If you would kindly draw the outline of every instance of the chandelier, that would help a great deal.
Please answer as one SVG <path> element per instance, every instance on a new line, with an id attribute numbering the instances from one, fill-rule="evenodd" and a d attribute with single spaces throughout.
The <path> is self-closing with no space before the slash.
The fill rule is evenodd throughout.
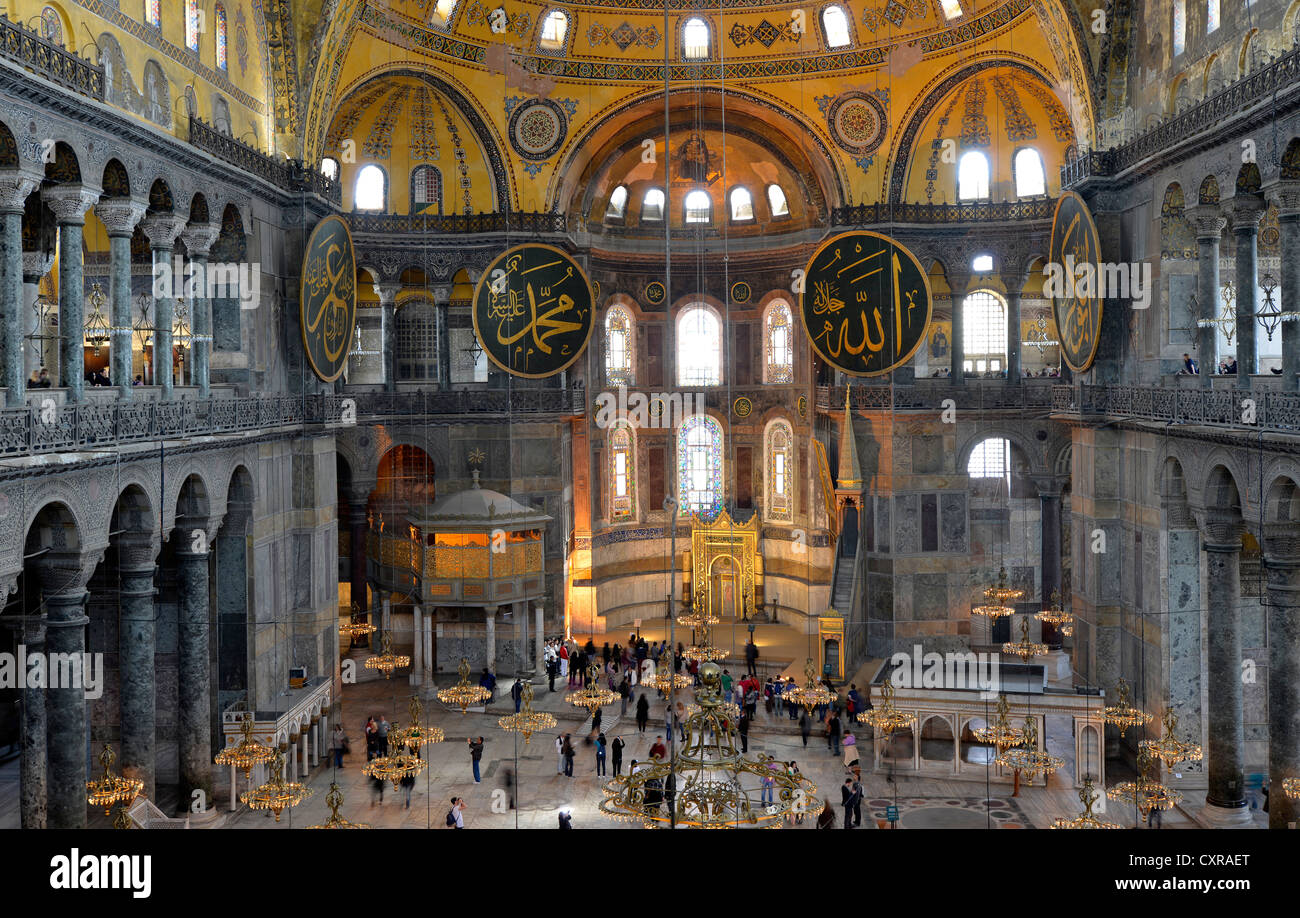
<path id="1" fill-rule="evenodd" d="M 589 716 L 594 716 L 597 709 L 604 705 L 611 704 L 619 700 L 621 696 L 617 693 L 604 688 L 600 684 L 600 670 L 594 661 L 588 665 L 586 684 L 579 691 L 567 693 L 565 697 L 566 702 L 577 707 L 587 708 Z"/>
<path id="2" fill-rule="evenodd" d="M 724 702 L 717 706 L 717 709 L 722 716 L 733 721 L 738 721 L 742 715 L 738 704 L 730 702 Z M 686 706 L 687 718 L 699 712 L 703 709 L 697 704 L 691 703 Z"/>
<path id="3" fill-rule="evenodd" d="M 996 708 L 998 715 L 993 724 L 977 728 L 972 731 L 974 736 L 979 742 L 991 744 L 995 746 L 999 755 L 1009 748 L 1020 744 L 1025 741 L 1025 732 L 1019 728 L 1011 726 L 1009 719 L 1009 705 L 1005 695 L 1000 695 Z"/>
<path id="4" fill-rule="evenodd" d="M 459 680 L 456 685 L 436 691 L 437 699 L 446 704 L 460 707 L 463 717 L 467 712 L 469 707 L 485 703 L 491 694 L 490 690 L 483 686 L 469 684 L 470 668 L 468 659 L 463 657 L 458 668 Z"/>
<path id="5" fill-rule="evenodd" d="M 1105 723 L 1116 726 L 1119 730 L 1120 737 L 1123 738 L 1130 727 L 1145 725 L 1153 719 L 1151 715 L 1132 705 L 1129 694 L 1129 686 L 1124 679 L 1120 678 L 1117 684 L 1118 702 L 1114 705 L 1106 706 L 1103 713 Z"/>
<path id="6" fill-rule="evenodd" d="M 676 672 L 671 661 L 671 652 L 669 652 L 669 663 L 656 667 L 655 674 L 651 679 L 647 680 L 645 684 L 652 686 L 665 695 L 670 694 L 675 690 L 690 687 L 693 683 L 691 676 L 685 673 Z"/>
<path id="7" fill-rule="evenodd" d="M 698 625 L 696 629 L 696 639 L 691 645 L 687 646 L 683 652 L 684 657 L 697 663 L 712 662 L 724 659 L 727 655 L 727 651 L 712 644 L 710 628 L 706 625 Z"/>
<path id="8" fill-rule="evenodd" d="M 408 656 L 394 654 L 392 648 L 391 631 L 386 631 L 382 639 L 382 651 L 380 655 L 370 657 L 365 660 L 364 664 L 366 669 L 377 669 L 383 672 L 386 679 L 390 679 L 395 669 L 409 667 L 412 659 Z"/>
<path id="9" fill-rule="evenodd" d="M 1283 779 L 1283 789 L 1286 796 L 1291 799 L 1300 800 L 1300 778 L 1294 777 Z"/>
<path id="10" fill-rule="evenodd" d="M 912 726 L 915 722 L 916 715 L 899 711 L 894 706 L 895 690 L 891 678 L 887 678 L 881 686 L 882 704 L 878 707 L 872 708 L 859 715 L 859 719 L 864 719 L 887 740 L 893 732 Z M 870 695 L 870 688 L 868 688 L 868 698 Z"/>
<path id="11" fill-rule="evenodd" d="M 1059 628 L 1068 636 L 1073 633 L 1073 624 L 1074 618 L 1072 614 L 1062 609 L 1060 592 L 1054 589 L 1050 598 L 1050 608 L 1035 613 L 1035 617 L 1042 622 Z"/>
<path id="12" fill-rule="evenodd" d="M 1197 318 L 1196 323 L 1197 328 L 1215 328 L 1224 338 L 1228 347 L 1231 347 L 1236 329 L 1235 298 L 1235 289 L 1231 283 L 1226 283 L 1222 285 L 1220 296 L 1221 308 L 1218 316 L 1214 318 Z"/>
<path id="13" fill-rule="evenodd" d="M 1202 760 L 1202 750 L 1199 744 L 1178 739 L 1176 735 L 1177 717 L 1170 706 L 1166 710 L 1163 720 L 1164 729 L 1161 738 L 1157 740 L 1145 739 L 1138 743 L 1139 753 L 1144 752 L 1154 758 L 1160 759 L 1167 768 L 1179 762 L 1194 762 Z"/>
<path id="14" fill-rule="evenodd" d="M 1112 800 L 1135 804 L 1143 820 L 1147 818 L 1152 810 L 1166 810 L 1176 806 L 1182 799 L 1181 793 L 1150 778 L 1148 774 L 1154 759 L 1147 753 L 1141 750 L 1138 759 L 1142 774 L 1137 780 L 1122 782 L 1108 789 L 1107 794 Z"/>
<path id="15" fill-rule="evenodd" d="M 339 813 L 339 808 L 344 801 L 344 797 L 337 783 L 333 781 L 325 799 L 331 810 L 331 815 L 321 824 L 310 826 L 309 829 L 370 829 L 372 825 L 365 823 L 354 823 L 348 820 Z"/>
<path id="16" fill-rule="evenodd" d="M 381 781 L 390 780 L 396 790 L 403 778 L 420 774 L 429 764 L 416 754 L 402 751 L 405 747 L 404 742 L 390 745 L 391 753 L 386 756 L 379 756 L 369 761 L 362 769 L 363 774 Z"/>
<path id="17" fill-rule="evenodd" d="M 1255 314 L 1264 328 L 1269 341 L 1273 340 L 1274 334 L 1281 324 L 1300 320 L 1300 312 L 1294 311 L 1282 311 L 1274 299 L 1274 292 L 1278 285 L 1276 280 L 1271 273 L 1265 273 L 1258 283 L 1264 297 L 1263 308 Z"/>
<path id="18" fill-rule="evenodd" d="M 251 770 L 256 765 L 272 761 L 276 754 L 274 749 L 253 737 L 253 715 L 250 711 L 244 718 L 241 729 L 242 735 L 241 741 L 220 751 L 214 758 L 215 764 L 232 766 L 243 770 L 246 779 L 251 778 Z"/>
<path id="19" fill-rule="evenodd" d="M 788 774 L 783 764 L 763 754 L 750 758 L 739 753 L 736 724 L 722 709 L 721 667 L 708 661 L 700 667 L 701 685 L 695 689 L 696 704 L 685 722 L 685 741 L 671 760 L 651 760 L 626 776 L 617 776 L 605 785 L 599 808 L 606 816 L 656 827 L 724 828 L 729 827 L 780 827 L 788 813 L 804 811 L 817 795 L 817 787 L 801 774 Z"/>
<path id="20" fill-rule="evenodd" d="M 138 315 L 132 324 L 132 332 L 135 336 L 141 350 L 152 348 L 154 328 L 150 315 L 152 301 L 149 294 L 141 294 L 137 299 Z"/>
<path id="21" fill-rule="evenodd" d="M 1018 642 L 1003 643 L 1002 648 L 1003 653 L 1020 657 L 1023 662 L 1028 663 L 1033 657 L 1046 655 L 1049 651 L 1046 644 L 1030 641 L 1029 636 L 1028 616 L 1021 620 L 1020 628 L 1021 636 Z"/>
<path id="22" fill-rule="evenodd" d="M 173 321 L 172 325 L 173 343 L 175 347 L 186 347 L 190 345 L 192 338 L 192 332 L 189 320 L 189 307 L 186 300 L 178 298 L 174 301 Z"/>
<path id="23" fill-rule="evenodd" d="M 111 326 L 103 311 L 103 307 L 106 299 L 100 284 L 94 283 L 88 298 L 91 308 L 90 315 L 84 320 L 84 345 L 93 348 L 93 355 L 99 357 L 101 347 L 109 343 L 111 331 Z"/>
<path id="24" fill-rule="evenodd" d="M 1071 819 L 1061 818 L 1055 819 L 1051 825 L 1051 829 L 1118 829 L 1123 828 L 1118 824 L 1099 820 L 1093 814 L 1092 810 L 1094 803 L 1101 797 L 1094 789 L 1091 778 L 1085 778 L 1083 786 L 1078 795 L 1084 807 L 1083 814 Z"/>
<path id="25" fill-rule="evenodd" d="M 358 604 L 354 601 L 351 605 L 351 614 L 349 622 L 339 626 L 340 636 L 346 636 L 352 639 L 369 635 L 377 630 L 377 626 L 373 625 L 367 620 L 363 620 L 363 615 Z"/>
<path id="26" fill-rule="evenodd" d="M 412 752 L 416 752 L 426 745 L 443 742 L 445 735 L 441 728 L 423 725 L 423 708 L 418 696 L 413 695 L 408 706 L 410 726 L 394 731 L 390 736 L 390 742 L 400 748 L 404 746 Z"/>
<path id="27" fill-rule="evenodd" d="M 1035 719 L 1027 716 L 1025 723 L 1024 738 L 1021 745 L 1009 748 L 1001 752 L 995 760 L 998 765 L 1023 772 L 1030 781 L 1040 774 L 1046 776 L 1053 773 L 1064 765 L 1064 759 L 1039 748 L 1039 737 Z"/>
<path id="28" fill-rule="evenodd" d="M 254 810 L 271 810 L 278 824 L 282 810 L 296 806 L 315 793 L 298 782 L 286 782 L 283 777 L 285 759 L 281 752 L 276 751 L 271 767 L 273 776 L 271 780 L 249 791 L 240 794 L 240 801 Z"/>
<path id="29" fill-rule="evenodd" d="M 811 658 L 807 658 L 804 670 L 806 681 L 804 687 L 798 687 L 786 691 L 785 696 L 789 704 L 802 705 L 810 712 L 816 707 L 829 704 L 838 697 L 817 680 L 816 669 Z"/>
<path id="30" fill-rule="evenodd" d="M 522 704 L 520 712 L 499 718 L 499 726 L 506 731 L 522 733 L 528 745 L 533 733 L 557 726 L 556 718 L 548 712 L 536 712 L 532 711 L 533 690 L 530 682 L 523 682 L 522 687 Z"/>
<path id="31" fill-rule="evenodd" d="M 971 608 L 972 614 L 986 617 L 992 620 L 1013 615 L 1014 609 L 1007 604 L 1007 600 L 1023 597 L 1023 591 L 1010 587 L 1008 583 L 1006 569 L 1004 565 L 1000 570 L 997 582 L 984 590 L 985 604 Z"/>
<path id="32" fill-rule="evenodd" d="M 99 757 L 99 761 L 104 770 L 101 778 L 86 782 L 87 800 L 91 806 L 103 806 L 105 816 L 110 815 L 112 805 L 116 803 L 130 803 L 143 789 L 143 781 L 126 778 L 113 773 L 111 767 L 116 758 L 111 746 L 105 745 Z"/>
<path id="33" fill-rule="evenodd" d="M 677 617 L 677 624 L 694 629 L 718 624 L 721 620 L 720 616 L 713 613 L 707 608 L 707 600 L 705 590 L 701 587 L 696 590 L 693 609 Z"/>

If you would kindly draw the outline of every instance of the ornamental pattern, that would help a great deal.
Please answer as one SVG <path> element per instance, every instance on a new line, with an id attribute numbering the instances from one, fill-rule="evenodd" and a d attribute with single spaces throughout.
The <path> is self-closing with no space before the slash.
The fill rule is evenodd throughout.
<path id="1" fill-rule="evenodd" d="M 610 386 L 634 386 L 632 322 L 626 310 L 619 306 L 613 306 L 607 313 L 605 350 L 606 384 Z"/>
<path id="2" fill-rule="evenodd" d="M 971 80 L 967 88 L 964 99 L 964 109 L 960 133 L 960 142 L 963 147 L 987 147 L 992 143 L 985 108 L 987 93 L 982 81 L 977 78 Z"/>
<path id="3" fill-rule="evenodd" d="M 767 519 L 790 522 L 793 517 L 792 485 L 793 477 L 793 435 L 790 427 L 785 421 L 778 421 L 769 426 L 767 438 L 766 453 Z"/>
<path id="4" fill-rule="evenodd" d="M 782 301 L 775 301 L 768 309 L 765 320 L 764 351 L 764 382 L 774 384 L 787 384 L 793 382 L 793 339 L 792 316 L 789 306 Z"/>
<path id="5" fill-rule="evenodd" d="M 411 86 L 401 85 L 393 90 L 385 100 L 369 131 L 361 150 L 364 155 L 385 158 L 390 157 L 391 153 L 394 128 L 411 93 Z"/>
<path id="6" fill-rule="evenodd" d="M 1161 257 L 1172 259 L 1189 259 L 1198 257 L 1194 230 L 1185 215 L 1185 197 L 1180 185 L 1173 182 L 1166 190 L 1161 205 Z"/>
<path id="7" fill-rule="evenodd" d="M 722 431 L 717 421 L 707 416 L 697 415 L 686 420 L 679 429 L 678 442 L 679 499 L 683 502 L 678 513 L 683 516 L 694 513 L 706 519 L 716 516 L 722 508 Z"/>
<path id="8" fill-rule="evenodd" d="M 996 75 L 991 80 L 995 94 L 1003 108 L 1007 140 L 1017 142 L 1032 140 L 1037 138 L 1036 125 L 1024 109 L 1014 85 L 1009 79 L 1001 75 Z"/>
<path id="9" fill-rule="evenodd" d="M 598 21 L 593 21 L 587 32 L 588 45 L 593 48 L 612 43 L 625 52 L 630 46 L 637 45 L 650 49 L 656 48 L 661 40 L 660 31 L 652 25 L 639 29 L 624 21 L 612 30 Z"/>
<path id="10" fill-rule="evenodd" d="M 635 497 L 635 441 L 631 431 L 625 426 L 620 425 L 611 431 L 609 439 L 609 479 L 608 484 L 609 504 L 610 521 L 626 521 L 634 519 Z"/>
<path id="11" fill-rule="evenodd" d="M 771 48 L 777 41 L 798 44 L 801 34 L 795 31 L 793 19 L 776 25 L 765 18 L 755 26 L 737 22 L 732 27 L 728 35 L 734 46 L 738 48 L 753 44 L 760 44 L 765 48 Z"/>

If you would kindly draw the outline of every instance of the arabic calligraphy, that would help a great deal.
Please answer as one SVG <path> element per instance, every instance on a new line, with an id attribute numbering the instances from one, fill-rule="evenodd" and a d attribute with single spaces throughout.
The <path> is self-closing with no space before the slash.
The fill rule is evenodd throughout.
<path id="1" fill-rule="evenodd" d="M 829 239 L 816 250 L 807 268 L 801 306 L 805 329 L 815 350 L 826 361 L 847 374 L 858 376 L 879 376 L 909 361 L 925 338 L 931 312 L 931 297 L 926 274 L 910 251 L 889 237 L 866 231 L 852 231 Z"/>
<path id="2" fill-rule="evenodd" d="M 1062 357 L 1072 370 L 1079 372 L 1089 369 L 1094 361 L 1100 337 L 1103 301 L 1091 285 L 1073 285 L 1068 296 L 1053 296 L 1053 308 L 1060 336 Z M 1085 202 L 1075 192 L 1064 192 L 1058 201 L 1051 233 L 1050 264 L 1094 265 L 1100 262 L 1099 241 L 1095 227 Z"/>
<path id="3" fill-rule="evenodd" d="M 572 364 L 587 345 L 594 323 L 593 298 L 589 282 L 580 266 L 560 249 L 538 243 L 514 247 L 496 258 L 480 280 L 475 292 L 473 316 L 476 338 L 494 364 L 513 375 L 536 378 L 557 374 Z"/>
<path id="4" fill-rule="evenodd" d="M 331 382 L 340 376 L 345 366 L 352 339 L 356 316 L 356 270 L 354 249 L 347 226 L 339 217 L 331 216 L 322 221 L 313 231 L 305 249 L 300 292 L 300 320 L 304 349 L 313 370 L 322 381 Z"/>

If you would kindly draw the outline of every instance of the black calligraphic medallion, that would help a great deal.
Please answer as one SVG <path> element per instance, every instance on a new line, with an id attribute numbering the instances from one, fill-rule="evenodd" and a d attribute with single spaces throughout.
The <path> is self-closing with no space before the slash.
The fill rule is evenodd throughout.
<path id="1" fill-rule="evenodd" d="M 1075 268 L 1084 265 L 1096 266 L 1100 263 L 1099 238 L 1087 205 L 1076 192 L 1065 191 L 1058 200 L 1052 228 L 1049 261 L 1045 291 L 1051 297 L 1064 361 L 1075 372 L 1087 371 L 1094 362 L 1099 343 L 1104 300 L 1095 292 L 1096 282 L 1075 285 Z"/>
<path id="2" fill-rule="evenodd" d="M 569 367 L 585 349 L 594 326 L 594 299 L 589 282 L 581 267 L 561 249 L 541 244 L 524 244 L 508 250 L 491 263 L 477 284 L 474 297 L 473 319 L 476 338 L 493 364 L 514 375 L 531 378 L 549 377 Z"/>
<path id="3" fill-rule="evenodd" d="M 346 223 L 339 216 L 330 216 L 321 221 L 312 232 L 305 248 L 300 290 L 300 322 L 305 353 L 314 372 L 323 382 L 332 382 L 340 376 L 346 364 L 353 337 L 356 318 L 356 263 L 352 240 Z"/>
<path id="4" fill-rule="evenodd" d="M 879 376 L 909 361 L 924 341 L 931 314 L 932 298 L 927 275 L 911 251 L 889 237 L 867 231 L 850 231 L 828 239 L 812 255 L 805 274 L 800 306 L 805 330 L 816 352 L 831 365 L 852 376 Z"/>

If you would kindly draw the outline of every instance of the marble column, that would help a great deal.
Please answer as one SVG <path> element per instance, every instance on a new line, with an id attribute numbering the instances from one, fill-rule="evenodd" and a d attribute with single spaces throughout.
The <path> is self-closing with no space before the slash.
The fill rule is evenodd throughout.
<path id="1" fill-rule="evenodd" d="M 412 665 L 409 683 L 413 686 L 421 686 L 424 681 L 424 665 L 422 633 L 423 629 L 423 614 L 420 606 L 416 604 L 413 608 L 413 642 Z"/>
<path id="2" fill-rule="evenodd" d="M 534 684 L 540 684 L 546 680 L 545 650 L 544 623 L 544 608 L 540 602 L 535 606 L 534 647 Z"/>
<path id="3" fill-rule="evenodd" d="M 155 661 L 156 647 L 154 589 L 156 546 L 150 539 L 123 540 L 119 545 L 120 575 L 119 655 L 121 747 L 119 759 L 123 775 L 144 781 L 143 795 L 155 800 L 156 739 L 156 690 Z"/>
<path id="4" fill-rule="evenodd" d="M 952 383 L 958 385 L 964 384 L 964 327 L 962 311 L 962 305 L 969 282 L 969 275 L 951 275 L 949 278 L 952 321 L 950 351 L 950 372 Z"/>
<path id="5" fill-rule="evenodd" d="M 85 828 L 87 817 L 85 786 L 88 776 L 88 733 L 86 694 L 78 678 L 75 685 L 46 689 L 48 786 L 48 824 L 50 828 Z M 90 619 L 83 613 L 87 594 L 79 580 L 77 586 L 65 592 L 44 595 L 47 617 L 46 651 L 50 654 L 66 654 L 78 671 L 85 657 L 85 627 Z"/>
<path id="6" fill-rule="evenodd" d="M 449 315 L 451 288 L 447 287 L 434 288 L 437 354 L 438 389 L 445 392 L 451 388 L 450 373 L 451 367 L 449 329 Z"/>
<path id="7" fill-rule="evenodd" d="M 207 274 L 209 253 L 219 234 L 220 226 L 214 223 L 189 224 L 180 235 L 190 260 L 190 280 L 185 289 L 191 312 L 191 360 L 193 385 L 198 388 L 198 397 L 204 399 L 210 396 L 209 380 L 210 353 L 213 337 L 209 279 Z"/>
<path id="8" fill-rule="evenodd" d="M 1195 223 L 1198 246 L 1198 271 L 1197 298 L 1199 314 L 1193 319 L 1217 320 L 1220 304 L 1219 248 L 1226 221 L 1217 205 L 1200 205 L 1189 209 L 1187 213 Z M 1197 360 L 1200 370 L 1200 385 L 1204 388 L 1211 387 L 1211 378 L 1217 367 L 1216 330 L 1214 326 L 1196 328 Z"/>
<path id="9" fill-rule="evenodd" d="M 1294 522 L 1270 523 L 1265 532 L 1265 552 L 1267 628 L 1269 651 L 1268 693 L 1269 749 L 1269 827 L 1276 829 L 1285 829 L 1300 822 L 1300 801 L 1289 799 L 1282 789 L 1284 779 L 1300 777 L 1300 536 Z"/>
<path id="10" fill-rule="evenodd" d="M 1043 608 L 1050 608 L 1053 592 L 1059 593 L 1062 585 L 1061 528 L 1062 494 L 1062 484 L 1056 480 L 1038 482 L 1040 505 L 1041 596 Z M 1059 626 L 1044 622 L 1041 627 L 1042 633 L 1041 640 L 1052 651 L 1062 651 L 1062 637 Z M 1065 596 L 1060 596 L 1062 607 L 1068 604 Z"/>
<path id="11" fill-rule="evenodd" d="M 20 736 L 21 752 L 19 789 L 20 827 L 24 829 L 44 829 L 47 825 L 47 730 L 46 689 L 28 686 L 19 691 L 20 711 Z M 43 616 L 23 616 L 7 615 L 2 618 L 5 625 L 15 633 L 15 644 L 24 646 L 28 655 L 45 652 L 46 624 Z"/>
<path id="12" fill-rule="evenodd" d="M 1300 181 L 1289 180 L 1280 182 L 1273 189 L 1278 208 L 1281 252 L 1280 305 L 1284 311 L 1300 311 Z M 1300 323 L 1284 322 L 1281 326 L 1282 360 L 1282 390 L 1294 392 L 1300 390 Z"/>
<path id="13" fill-rule="evenodd" d="M 403 290 L 400 281 L 379 283 L 374 284 L 374 291 L 380 300 L 381 312 L 381 343 L 384 387 L 386 391 L 395 391 L 396 383 L 395 336 L 396 332 L 395 319 L 396 296 Z"/>
<path id="14" fill-rule="evenodd" d="M 1007 286 L 1009 292 L 1005 296 L 1007 304 L 1007 380 L 1009 384 L 1019 385 L 1021 377 L 1021 293 L 1019 289 L 1020 278 L 1013 278 Z"/>
<path id="15" fill-rule="evenodd" d="M 1235 258 L 1237 370 L 1236 385 L 1241 388 L 1251 388 L 1251 377 L 1259 371 L 1256 343 L 1257 317 L 1256 291 L 1258 279 L 1257 239 L 1259 222 L 1265 207 L 1263 199 L 1253 195 L 1231 201 L 1232 226 L 1235 242 Z"/>
<path id="16" fill-rule="evenodd" d="M 193 789 L 200 789 L 212 800 L 211 771 L 212 758 L 211 743 L 209 628 L 209 570 L 206 534 L 201 538 L 191 536 L 192 528 L 203 532 L 202 528 L 179 522 L 173 538 L 180 540 L 177 547 L 178 635 L 177 647 L 179 711 L 177 733 L 179 752 L 182 804 L 188 807 Z"/>
<path id="17" fill-rule="evenodd" d="M 348 517 L 349 539 L 350 583 L 351 600 L 360 612 L 366 612 L 369 607 L 367 595 L 367 558 L 366 554 L 368 529 L 365 496 L 349 495 L 349 513 Z"/>
<path id="18" fill-rule="evenodd" d="M 172 327 L 174 316 L 174 298 L 178 285 L 172 268 L 174 242 L 186 225 L 184 218 L 170 213 L 157 213 L 147 215 L 140 227 L 150 242 L 153 258 L 153 277 L 152 288 L 154 311 L 153 353 L 154 383 L 159 388 L 162 399 L 170 399 L 173 394 L 173 350 Z"/>
<path id="19" fill-rule="evenodd" d="M 1244 735 L 1242 702 L 1240 612 L 1240 584 L 1241 518 L 1217 514 L 1206 522 L 1203 547 L 1207 554 L 1206 580 L 1208 589 L 1207 640 L 1208 715 L 1207 786 L 1206 805 L 1202 813 L 1207 821 L 1215 825 L 1246 823 L 1250 820 L 1244 788 Z"/>
<path id="20" fill-rule="evenodd" d="M 68 402 L 81 402 L 84 397 L 84 328 L 85 294 L 83 272 L 83 236 L 85 213 L 98 199 L 99 193 L 79 185 L 59 185 L 42 191 L 43 200 L 55 214 L 59 227 L 59 318 L 60 386 L 65 388 Z"/>
<path id="21" fill-rule="evenodd" d="M 134 228 L 145 214 L 146 205 L 126 198 L 104 200 L 95 206 L 94 212 L 106 228 L 109 237 L 110 255 L 110 380 L 119 390 L 119 400 L 128 401 L 133 399 L 132 371 L 131 258 L 130 246 Z"/>
<path id="22" fill-rule="evenodd" d="M 36 305 L 40 296 L 39 284 L 42 278 L 53 268 L 55 253 L 24 251 L 22 256 L 23 266 L 23 296 L 21 310 L 23 321 L 23 334 L 33 336 L 45 333 L 39 326 Z M 48 369 L 52 378 L 57 379 L 57 347 L 53 348 L 50 362 L 46 362 L 45 341 L 33 338 L 25 347 L 25 378 L 29 378 L 43 366 Z"/>
<path id="23" fill-rule="evenodd" d="M 7 403 L 11 408 L 25 404 L 25 364 L 24 317 L 21 313 L 24 304 L 23 281 L 22 225 L 26 199 L 39 185 L 40 178 L 15 169 L 2 169 L 0 173 L 0 387 L 7 388 Z"/>
<path id="24" fill-rule="evenodd" d="M 486 666 L 489 672 L 495 675 L 496 633 L 496 613 L 499 606 L 487 606 L 485 610 L 486 639 L 485 644 Z"/>

